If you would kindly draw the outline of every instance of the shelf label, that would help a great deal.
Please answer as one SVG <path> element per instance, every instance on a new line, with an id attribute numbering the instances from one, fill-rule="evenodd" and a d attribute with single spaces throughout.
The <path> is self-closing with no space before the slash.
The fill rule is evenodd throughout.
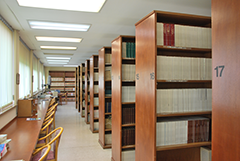
<path id="1" fill-rule="evenodd" d="M 216 77 L 222 77 L 223 71 L 225 67 L 223 64 L 222 66 L 218 66 L 215 68 L 213 69 L 216 70 Z"/>
<path id="2" fill-rule="evenodd" d="M 150 79 L 154 80 L 155 78 L 155 73 L 153 72 L 151 73 L 150 74 Z"/>
<path id="3" fill-rule="evenodd" d="M 139 74 L 140 73 L 136 74 L 136 80 L 139 80 Z"/>

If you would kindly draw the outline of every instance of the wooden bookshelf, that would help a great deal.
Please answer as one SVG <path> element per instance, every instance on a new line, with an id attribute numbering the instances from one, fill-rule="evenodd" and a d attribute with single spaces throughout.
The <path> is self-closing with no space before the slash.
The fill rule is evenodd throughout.
<path id="1" fill-rule="evenodd" d="M 106 126 L 106 118 L 110 117 L 111 119 L 111 111 L 106 111 L 109 109 L 105 106 L 105 102 L 111 102 L 111 96 L 106 96 L 106 91 L 110 89 L 106 89 L 105 86 L 110 86 L 111 88 L 111 81 L 107 81 L 112 78 L 107 78 L 106 77 L 105 73 L 106 69 L 111 68 L 111 60 L 107 59 L 109 60 L 104 59 L 108 56 L 109 58 L 111 55 L 111 47 L 104 47 L 99 50 L 99 142 L 102 147 L 102 148 L 106 149 L 107 148 L 111 148 L 111 144 L 106 144 L 105 139 L 105 134 L 111 134 L 111 129 L 107 129 Z M 109 77 L 109 72 L 108 75 Z M 110 76 L 111 77 L 111 73 Z"/>
<path id="2" fill-rule="evenodd" d="M 240 144 L 240 140 L 238 139 L 240 135 L 240 128 L 238 124 L 240 120 L 240 107 L 239 109 L 240 101 L 239 96 L 240 92 L 239 89 L 239 85 L 240 77 L 238 72 L 239 66 L 238 59 L 239 61 L 239 44 L 238 46 L 239 38 L 239 31 L 240 23 L 238 19 L 239 7 L 239 1 L 237 0 L 226 1 L 220 0 L 212 0 L 212 35 L 213 63 L 212 67 L 213 75 L 213 108 L 212 115 L 213 119 L 212 146 L 212 161 L 239 160 L 239 156 L 238 153 L 240 149 L 239 144 Z M 226 66 L 223 70 L 218 66 Z M 223 74 L 220 76 L 221 69 Z M 218 68 L 218 77 L 217 74 L 217 66 Z M 227 9 L 231 6 L 231 10 Z"/>
<path id="3" fill-rule="evenodd" d="M 128 82 L 125 83 L 125 79 L 123 79 L 125 73 L 122 70 L 123 66 L 131 64 L 131 65 L 135 65 L 135 59 L 133 58 L 127 58 L 123 57 L 125 51 L 124 51 L 123 47 L 123 43 L 135 43 L 135 37 L 133 36 L 120 36 L 113 40 L 112 43 L 112 108 L 112 121 L 112 160 L 115 161 L 122 161 L 123 150 L 124 151 L 133 150 L 135 149 L 135 145 L 123 145 L 123 130 L 127 130 L 127 128 L 135 128 L 135 123 L 134 125 L 133 123 L 131 127 L 125 127 L 123 124 L 123 118 L 127 117 L 123 114 L 123 109 L 127 107 L 133 108 L 134 107 L 135 109 L 135 93 L 134 96 L 134 102 L 128 103 L 130 102 L 124 102 L 122 96 L 123 88 L 131 87 L 135 87 L 135 71 L 133 74 L 133 79 Z M 135 140 L 136 139 L 132 140 L 134 142 Z M 129 148 L 126 147 L 131 147 Z"/>
<path id="4" fill-rule="evenodd" d="M 67 98 L 68 102 L 75 102 L 76 84 L 76 71 L 49 71 L 49 75 L 51 76 L 51 89 L 54 90 L 60 90 L 61 93 L 65 93 L 68 92 Z"/>
<path id="5" fill-rule="evenodd" d="M 75 104 L 76 108 L 78 111 L 79 113 L 80 111 L 80 66 L 78 66 L 77 68 L 76 66 L 75 79 L 75 84 L 76 82 L 75 89 Z"/>
<path id="6" fill-rule="evenodd" d="M 156 161 L 160 160 L 173 161 L 177 160 L 182 161 L 200 161 L 200 146 L 211 146 L 211 140 L 207 142 L 198 142 L 174 145 L 157 146 L 157 124 L 158 122 L 167 118 L 187 117 L 192 116 L 198 116 L 210 118 L 210 125 L 211 123 L 211 111 L 187 112 L 171 113 L 165 114 L 161 113 L 157 113 L 157 89 L 189 89 L 202 88 L 211 89 L 212 85 L 212 80 L 165 80 L 157 79 L 157 60 L 158 56 L 175 57 L 200 58 L 211 58 L 211 49 L 205 48 L 183 47 L 179 47 L 163 45 L 157 45 L 157 23 L 164 23 L 184 25 L 209 28 L 211 27 L 211 18 L 209 17 L 191 15 L 157 11 L 153 11 L 137 23 L 136 24 L 136 61 L 136 136 L 136 160 L 141 161 Z M 211 139 L 211 126 L 209 136 Z"/>
<path id="7" fill-rule="evenodd" d="M 85 117 L 85 63 L 82 63 L 80 66 L 80 105 L 81 117 Z"/>
<path id="8" fill-rule="evenodd" d="M 85 122 L 88 124 L 90 124 L 90 99 L 89 100 L 90 96 L 90 80 L 89 82 L 90 78 L 90 61 L 89 59 L 85 61 Z"/>
<path id="9" fill-rule="evenodd" d="M 90 129 L 92 132 L 93 133 L 98 133 L 99 127 L 99 126 L 95 125 L 100 123 L 97 121 L 99 120 L 97 115 L 96 117 L 94 111 L 97 111 L 99 115 L 99 103 L 95 101 L 96 97 L 98 100 L 98 91 L 96 92 L 94 88 L 94 87 L 99 85 L 98 81 L 99 79 L 98 75 L 99 71 L 98 69 L 99 63 L 98 55 L 92 55 L 90 59 Z"/>

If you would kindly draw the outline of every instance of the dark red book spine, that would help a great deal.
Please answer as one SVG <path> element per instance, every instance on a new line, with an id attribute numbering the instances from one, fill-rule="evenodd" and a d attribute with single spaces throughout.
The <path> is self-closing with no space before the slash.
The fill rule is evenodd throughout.
<path id="1" fill-rule="evenodd" d="M 167 24 L 164 23 L 163 25 L 164 37 L 164 46 L 167 46 L 167 41 L 168 43 L 167 39 L 168 41 L 167 34 Z"/>
<path id="2" fill-rule="evenodd" d="M 193 122 L 194 121 L 190 120 L 188 122 L 188 143 L 192 143 L 193 141 L 193 131 L 192 133 L 193 129 Z"/>
<path id="3" fill-rule="evenodd" d="M 170 39 L 171 43 L 170 46 L 175 46 L 175 31 L 174 24 L 170 24 Z"/>

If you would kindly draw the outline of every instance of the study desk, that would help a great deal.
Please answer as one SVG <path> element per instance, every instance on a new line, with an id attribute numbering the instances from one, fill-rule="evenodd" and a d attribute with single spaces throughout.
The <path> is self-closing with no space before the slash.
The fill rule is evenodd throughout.
<path id="1" fill-rule="evenodd" d="M 26 118 L 16 118 L 13 120 L 8 124 L 1 130 L 0 129 L 0 134 L 7 134 L 7 139 L 12 139 L 10 143 L 9 142 L 9 147 L 8 151 L 1 160 L 1 161 L 5 161 L 18 160 L 22 159 L 26 161 L 30 161 L 32 153 L 35 148 L 36 142 L 37 142 L 41 127 L 42 127 L 43 121 L 48 108 L 49 102 L 50 101 L 41 101 L 41 104 L 38 104 L 37 111 L 38 109 L 37 116 L 41 118 L 41 120 L 37 121 L 26 121 Z"/>

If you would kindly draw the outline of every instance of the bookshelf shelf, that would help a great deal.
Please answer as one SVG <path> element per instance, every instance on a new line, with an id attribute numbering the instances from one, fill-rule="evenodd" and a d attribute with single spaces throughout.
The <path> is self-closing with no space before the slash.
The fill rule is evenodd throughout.
<path id="1" fill-rule="evenodd" d="M 77 91 L 76 76 L 76 71 L 49 71 L 49 75 L 51 76 L 51 89 L 58 90 L 60 90 L 62 93 L 67 92 L 71 92 L 68 90 L 70 90 L 74 91 L 71 93 L 75 93 Z M 68 99 L 69 102 L 76 102 L 77 100 L 74 96 L 74 99 Z M 72 86 L 69 86 L 65 83 L 69 83 L 68 81 L 68 79 L 71 79 Z M 69 96 L 70 95 L 66 96 L 69 97 Z"/>
<path id="2" fill-rule="evenodd" d="M 108 112 L 109 113 L 105 113 L 110 107 L 107 106 L 111 104 L 108 103 L 111 102 L 111 97 L 106 97 L 106 93 L 109 92 L 111 92 L 111 58 L 112 56 L 111 51 L 111 47 L 103 47 L 98 51 L 99 55 L 99 83 L 98 81 L 99 89 L 99 135 L 99 142 L 103 149 L 104 148 L 111 148 L 111 142 L 107 141 L 106 138 L 107 137 L 111 137 L 111 129 L 108 129 L 111 127 L 106 128 L 106 120 L 111 118 L 112 113 Z"/>
<path id="3" fill-rule="evenodd" d="M 205 142 L 198 142 L 185 144 L 173 145 L 167 145 L 172 143 L 162 141 L 169 133 L 162 127 L 169 126 L 173 126 L 171 130 L 176 130 L 181 121 L 186 119 L 184 123 L 190 126 L 184 128 L 194 128 L 190 120 L 193 118 L 200 122 L 199 118 L 204 120 L 211 125 L 211 118 L 212 112 L 208 110 L 211 108 L 211 91 L 212 85 L 211 66 L 212 51 L 210 42 L 211 30 L 211 18 L 209 17 L 158 11 L 154 11 L 135 24 L 136 30 L 136 40 L 137 44 L 145 44 L 136 46 L 137 55 L 136 58 L 136 73 L 139 77 L 136 81 L 136 155 L 135 159 L 139 161 L 149 161 L 166 160 L 170 161 L 179 160 L 189 161 L 200 160 L 200 147 L 203 146 L 211 147 L 211 137 L 199 140 L 205 140 Z M 191 135 L 190 131 L 182 134 L 189 139 Z M 207 135 L 211 135 L 211 126 L 203 126 L 210 131 Z M 181 134 L 169 137 L 176 138 L 176 144 L 178 138 Z M 201 111 L 199 112 L 189 112 L 191 111 Z M 166 131 L 166 136 L 162 134 Z"/>
<path id="4" fill-rule="evenodd" d="M 96 85 L 98 89 L 98 81 L 95 80 L 99 78 L 95 78 L 98 77 L 99 57 L 98 55 L 92 55 L 90 58 L 90 129 L 94 134 L 97 131 L 99 131 L 99 118 L 94 118 L 96 117 L 95 114 L 98 113 L 97 115 L 99 116 L 99 106 L 95 105 L 96 103 L 99 104 L 98 92 L 97 94 L 95 91 Z"/>
<path id="5" fill-rule="evenodd" d="M 135 36 L 123 36 L 121 35 L 112 41 L 112 103 L 114 108 L 112 108 L 112 141 L 113 139 L 112 146 L 112 160 L 116 161 L 120 161 L 124 160 L 122 156 L 125 154 L 130 153 L 132 158 L 131 159 L 135 158 L 135 145 L 126 145 L 131 144 L 135 141 L 135 124 L 123 124 L 123 121 L 127 119 L 133 119 L 132 116 L 128 115 L 125 109 L 129 108 L 134 110 L 133 114 L 135 115 L 135 97 L 130 97 L 135 95 L 135 46 Z M 124 138 L 129 138 L 124 144 L 122 140 Z"/>
<path id="6" fill-rule="evenodd" d="M 203 111 L 201 112 L 193 112 L 179 113 L 164 114 L 157 114 L 156 117 L 170 117 L 185 116 L 190 116 L 205 115 L 211 115 L 212 113 L 212 111 Z"/>
<path id="7" fill-rule="evenodd" d="M 122 127 L 134 127 L 135 126 L 135 122 L 134 124 L 123 124 Z"/>
<path id="8" fill-rule="evenodd" d="M 90 108 L 89 104 L 90 104 L 89 102 L 90 94 L 91 93 L 87 92 L 86 91 L 90 91 L 89 90 L 90 87 L 88 82 L 91 82 L 89 81 L 90 75 L 90 60 L 88 60 L 90 59 L 86 60 L 84 65 L 85 71 L 85 86 L 84 90 L 85 89 L 85 122 L 88 124 L 90 124 L 90 114 L 89 110 Z"/>
<path id="9" fill-rule="evenodd" d="M 181 144 L 176 145 L 160 146 L 159 146 L 155 149 L 158 151 L 164 151 L 171 150 L 180 149 L 193 148 L 205 146 L 211 146 L 211 142 L 199 142 L 195 143 Z"/>

